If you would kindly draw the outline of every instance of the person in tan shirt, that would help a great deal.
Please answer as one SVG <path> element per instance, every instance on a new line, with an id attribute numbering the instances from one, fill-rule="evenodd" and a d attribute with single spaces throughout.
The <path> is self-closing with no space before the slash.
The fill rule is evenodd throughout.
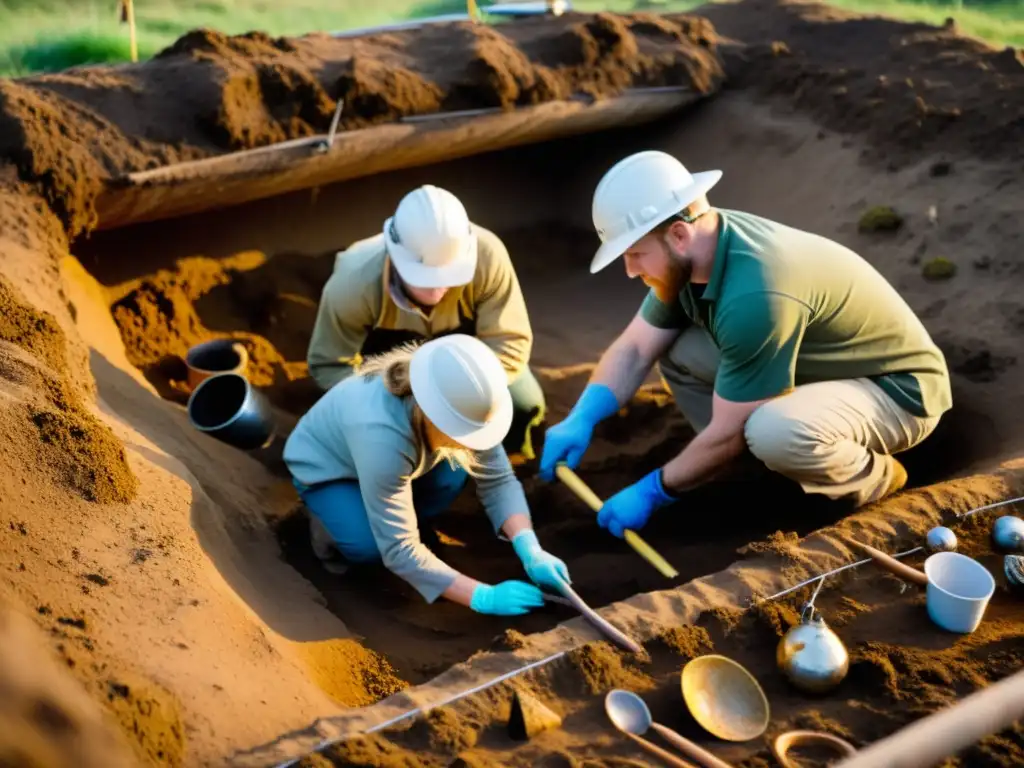
<path id="1" fill-rule="evenodd" d="M 507 375 L 515 416 L 504 446 L 511 453 L 521 453 L 528 459 L 534 458 L 530 431 L 544 420 L 546 405 L 543 392 L 528 365 L 534 339 L 522 291 L 508 251 L 496 234 L 470 222 L 462 203 L 449 191 L 426 184 L 409 192 L 400 202 L 393 217 L 387 219 L 380 234 L 358 241 L 337 255 L 334 270 L 323 289 L 307 355 L 310 376 L 326 391 L 357 372 L 365 357 L 385 352 L 404 342 L 431 339 L 457 332 L 478 337 L 496 354 Z"/>
<path id="2" fill-rule="evenodd" d="M 348 377 L 330 389 L 300 420 L 286 442 L 283 458 L 311 517 L 311 533 L 316 553 L 333 572 L 342 572 L 355 563 L 379 563 L 414 587 L 428 603 L 444 597 L 481 613 L 516 616 L 543 605 L 543 595 L 535 584 L 555 590 L 570 578 L 565 563 L 542 548 L 534 531 L 527 499 L 501 443 L 512 421 L 513 405 L 504 368 L 490 348 L 478 339 L 462 334 L 452 334 L 422 343 L 403 344 L 366 362 L 358 375 Z M 509 540 L 532 584 L 514 579 L 491 586 L 458 572 L 441 559 L 420 540 L 420 526 L 446 510 L 473 476 L 478 497 L 495 532 Z"/>

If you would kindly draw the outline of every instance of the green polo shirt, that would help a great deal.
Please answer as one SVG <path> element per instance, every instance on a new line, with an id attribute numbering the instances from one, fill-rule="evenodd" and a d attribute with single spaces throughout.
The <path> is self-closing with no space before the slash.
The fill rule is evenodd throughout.
<path id="1" fill-rule="evenodd" d="M 866 377 L 872 379 L 903 408 L 920 417 L 937 416 L 952 407 L 948 367 L 943 355 L 913 311 L 888 281 L 858 254 L 834 241 L 744 212 L 716 209 L 721 219 L 713 270 L 707 285 L 686 284 L 677 301 L 666 305 L 651 291 L 640 308 L 643 318 L 658 328 L 682 329 L 693 322 L 707 329 L 721 353 L 714 389 L 725 400 L 747 402 L 778 396 L 799 385 L 813 382 Z"/>

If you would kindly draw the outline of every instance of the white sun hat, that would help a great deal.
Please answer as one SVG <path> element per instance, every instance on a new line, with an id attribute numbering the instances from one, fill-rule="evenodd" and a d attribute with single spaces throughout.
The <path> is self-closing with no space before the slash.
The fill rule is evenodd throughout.
<path id="1" fill-rule="evenodd" d="M 502 442 L 511 426 L 513 405 L 507 382 L 507 374 L 494 352 L 478 338 L 463 334 L 451 334 L 427 341 L 416 349 L 410 361 L 410 384 L 414 398 L 426 417 L 444 434 L 471 450 L 487 450 Z"/>
<path id="2" fill-rule="evenodd" d="M 631 246 L 673 215 L 677 214 L 717 184 L 723 174 L 719 169 L 691 174 L 675 157 L 661 151 L 651 150 L 635 153 L 621 160 L 605 173 L 595 191 L 592 203 L 593 222 L 602 243 L 591 262 L 590 273 L 596 273 L 608 266 Z"/>
<path id="3" fill-rule="evenodd" d="M 400 202 L 394 215 L 384 222 L 383 231 L 387 251 L 392 263 L 403 281 L 415 288 L 445 288 L 465 285 L 472 281 L 477 261 L 477 241 L 464 206 L 456 196 L 447 190 L 431 185 L 423 185 L 406 194 Z"/>

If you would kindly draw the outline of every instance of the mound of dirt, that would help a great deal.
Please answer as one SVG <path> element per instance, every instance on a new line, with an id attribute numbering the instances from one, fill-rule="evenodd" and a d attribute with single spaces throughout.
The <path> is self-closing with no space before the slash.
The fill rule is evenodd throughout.
<path id="1" fill-rule="evenodd" d="M 15 445 L 24 457 L 49 468 L 55 481 L 68 487 L 86 500 L 103 504 L 129 502 L 138 491 L 138 481 L 127 462 L 124 447 L 107 426 L 89 412 L 70 383 L 65 333 L 51 314 L 33 308 L 5 278 L 0 277 L 0 376 L 8 387 L 14 386 L 30 394 L 19 406 L 5 408 L 0 418 L 28 422 L 36 428 L 35 438 Z M 30 354 L 18 354 L 18 348 Z M 24 435 L 24 428 L 15 428 Z"/>
<path id="2" fill-rule="evenodd" d="M 339 130 L 350 130 L 438 110 L 509 107 L 581 95 L 594 98 L 613 96 L 632 86 L 688 85 L 701 92 L 716 90 L 723 78 L 713 27 L 706 21 L 689 17 L 668 21 L 650 15 L 568 14 L 561 17 L 528 19 L 496 29 L 486 25 L 454 23 L 431 28 L 348 39 L 319 34 L 276 40 L 259 31 L 232 37 L 206 28 L 190 32 L 147 62 L 112 73 L 104 68 L 84 68 L 67 73 L 22 78 L 0 84 L 0 160 L 15 164 L 23 180 L 36 183 L 73 238 L 96 225 L 94 201 L 105 183 L 125 173 L 233 150 L 247 149 L 327 132 L 340 99 L 344 104 Z"/>
<path id="3" fill-rule="evenodd" d="M 3 600 L 0 604 L 0 642 L 5 650 L 0 656 L 0 764 L 12 766 L 34 766 L 50 768 L 126 768 L 137 765 L 120 734 L 102 713 L 100 707 L 74 683 L 46 651 L 42 633 Z"/>
<path id="4" fill-rule="evenodd" d="M 907 158 L 944 152 L 1017 162 L 1024 156 L 1024 51 L 1009 47 L 999 50 L 960 34 L 953 18 L 941 27 L 877 17 L 865 17 L 826 5 L 798 0 L 750 0 L 706 6 L 699 11 L 725 36 L 748 44 L 741 50 L 727 55 L 728 87 L 750 89 L 785 101 L 812 115 L 829 129 L 870 138 L 882 163 L 900 164 Z"/>

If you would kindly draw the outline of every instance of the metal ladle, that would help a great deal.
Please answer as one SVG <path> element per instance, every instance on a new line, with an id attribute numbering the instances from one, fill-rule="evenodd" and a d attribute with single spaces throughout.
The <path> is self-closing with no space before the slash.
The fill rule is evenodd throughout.
<path id="1" fill-rule="evenodd" d="M 605 696 L 605 707 L 607 715 L 615 727 L 648 751 L 660 757 L 671 765 L 695 768 L 693 765 L 674 756 L 641 737 L 645 733 L 652 729 L 691 759 L 696 761 L 706 768 L 734 768 L 695 743 L 666 727 L 654 721 L 645 701 L 634 693 L 620 689 L 614 689 Z"/>

